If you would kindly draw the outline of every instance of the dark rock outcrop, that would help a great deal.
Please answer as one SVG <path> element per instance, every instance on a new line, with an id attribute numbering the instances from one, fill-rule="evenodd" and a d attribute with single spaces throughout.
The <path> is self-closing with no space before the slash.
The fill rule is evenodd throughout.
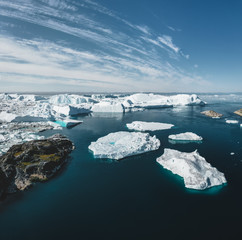
<path id="1" fill-rule="evenodd" d="M 65 137 L 58 134 L 43 140 L 35 140 L 12 146 L 7 153 L 0 157 L 0 197 L 6 196 L 7 194 L 16 192 L 20 190 L 24 190 L 30 186 L 36 181 L 45 181 L 52 177 L 55 173 L 65 162 L 67 158 L 69 153 L 74 149 L 73 143 Z"/>
<path id="2" fill-rule="evenodd" d="M 236 110 L 234 113 L 240 116 L 242 116 L 242 109 L 238 109 L 240 110 Z"/>
<path id="3" fill-rule="evenodd" d="M 223 115 L 212 110 L 207 110 L 209 111 L 204 111 L 200 113 L 203 114 L 209 117 L 215 118 L 219 118 L 223 116 Z"/>

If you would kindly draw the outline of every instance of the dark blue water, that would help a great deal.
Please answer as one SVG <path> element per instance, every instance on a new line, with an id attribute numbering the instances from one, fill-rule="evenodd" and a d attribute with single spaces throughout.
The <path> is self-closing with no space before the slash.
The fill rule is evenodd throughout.
<path id="1" fill-rule="evenodd" d="M 39 183 L 27 191 L 10 197 L 4 202 L 0 204 L 0 239 L 37 239 L 51 240 L 56 239 L 228 239 L 240 239 L 242 214 L 242 129 L 239 125 L 225 124 L 225 118 L 241 120 L 232 112 L 242 107 L 242 102 L 215 103 L 203 107 L 192 107 L 170 108 L 123 114 L 96 114 L 92 116 L 78 117 L 84 121 L 81 125 L 61 131 L 49 131 L 43 134 L 47 136 L 51 135 L 55 132 L 59 132 L 69 137 L 75 144 L 76 148 L 72 153 L 69 162 L 56 177 L 45 183 Z M 88 148 L 89 143 L 111 132 L 126 130 L 125 124 L 135 120 L 148 121 L 156 121 L 175 124 L 176 128 L 168 130 L 152 132 L 161 140 L 161 146 L 159 150 L 141 155 L 129 157 L 119 162 L 94 159 Z M 220 171 L 225 174 L 228 184 L 221 187 L 214 188 L 201 192 L 186 189 L 181 178 L 164 169 L 155 160 L 162 154 L 165 147 L 190 152 L 196 150 Z M 174 145 L 168 142 L 167 137 L 171 134 L 180 133 L 186 131 L 193 131 L 204 138 L 203 144 L 189 143 L 191 144 Z M 212 109 L 226 115 L 221 119 L 211 119 L 200 114 L 200 111 Z M 235 155 L 229 155 L 232 151 Z"/>

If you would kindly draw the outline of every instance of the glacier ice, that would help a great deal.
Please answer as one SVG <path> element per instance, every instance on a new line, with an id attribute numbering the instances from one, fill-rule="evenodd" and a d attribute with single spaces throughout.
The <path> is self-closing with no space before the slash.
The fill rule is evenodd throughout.
<path id="1" fill-rule="evenodd" d="M 169 134 L 168 139 L 178 143 L 181 142 L 181 143 L 188 142 L 193 142 L 198 141 L 198 142 L 203 140 L 203 138 L 192 132 L 184 132 L 186 133 L 174 134 L 170 135 Z"/>
<path id="2" fill-rule="evenodd" d="M 160 142 L 155 136 L 151 136 L 147 133 L 133 132 L 129 132 L 121 131 L 119 132 L 111 133 L 105 136 L 100 138 L 95 142 L 91 142 L 88 148 L 93 152 L 95 158 L 103 158 L 114 159 L 118 160 L 126 157 L 139 154 L 150 151 L 157 150 L 160 146 Z"/>
<path id="3" fill-rule="evenodd" d="M 157 162 L 163 166 L 166 169 L 170 170 L 171 172 L 180 176 L 184 179 L 185 186 L 190 189 L 203 190 L 207 188 L 224 184 L 226 181 L 224 174 L 220 172 L 214 167 L 209 163 L 196 151 L 190 153 L 182 152 L 176 150 L 164 148 L 164 153 L 161 157 L 157 158 Z"/>
<path id="4" fill-rule="evenodd" d="M 83 121 L 76 120 L 72 119 L 65 119 L 61 120 L 57 120 L 53 122 L 61 126 L 62 127 L 70 128 L 82 123 Z"/>
<path id="5" fill-rule="evenodd" d="M 143 131 L 151 131 L 162 130 L 169 129 L 175 126 L 172 124 L 165 123 L 153 122 L 134 121 L 132 123 L 126 124 L 127 127 L 132 130 Z"/>

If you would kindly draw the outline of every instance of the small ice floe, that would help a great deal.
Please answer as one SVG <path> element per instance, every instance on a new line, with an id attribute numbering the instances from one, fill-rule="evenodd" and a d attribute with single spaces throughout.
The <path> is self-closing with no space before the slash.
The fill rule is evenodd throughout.
<path id="1" fill-rule="evenodd" d="M 100 138 L 95 142 L 91 142 L 88 148 L 93 152 L 95 158 L 103 158 L 114 159 L 118 160 L 126 157 L 139 154 L 150 151 L 157 150 L 160 146 L 160 141 L 155 136 L 151 136 L 147 133 L 133 132 L 129 132 L 121 131 L 119 132 L 111 133 L 105 136 Z"/>
<path id="2" fill-rule="evenodd" d="M 170 170 L 171 172 L 180 176 L 184 179 L 185 187 L 190 189 L 203 190 L 215 186 L 221 185 L 227 182 L 226 181 L 224 174 L 220 172 L 214 167 L 213 167 L 196 151 L 190 153 L 182 152 L 176 150 L 170 149 L 164 149 L 164 153 L 161 157 L 157 158 L 157 162 L 163 166 L 166 169 Z"/>
<path id="3" fill-rule="evenodd" d="M 232 152 L 231 151 L 230 155 L 234 155 L 236 153 Z"/>
<path id="4" fill-rule="evenodd" d="M 226 120 L 226 123 L 231 124 L 238 124 L 240 122 L 237 120 Z"/>
<path id="5" fill-rule="evenodd" d="M 83 121 L 76 120 L 72 119 L 64 119 L 62 120 L 57 120 L 53 122 L 57 124 L 58 124 L 62 127 L 70 128 L 82 123 Z"/>
<path id="6" fill-rule="evenodd" d="M 202 137 L 194 133 L 190 132 L 184 132 L 186 133 L 175 134 L 173 135 L 169 135 L 168 138 L 171 143 L 185 143 L 194 142 L 198 142 L 198 143 L 202 141 L 203 139 Z"/>
<path id="7" fill-rule="evenodd" d="M 147 122 L 139 121 L 135 121 L 133 122 L 125 125 L 131 130 L 144 131 L 149 131 L 164 130 L 169 129 L 175 126 L 172 124 L 163 123 L 155 122 Z"/>

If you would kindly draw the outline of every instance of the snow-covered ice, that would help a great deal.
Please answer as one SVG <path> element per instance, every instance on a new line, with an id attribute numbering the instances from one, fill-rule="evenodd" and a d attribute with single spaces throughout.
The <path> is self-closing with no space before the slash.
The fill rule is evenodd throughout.
<path id="1" fill-rule="evenodd" d="M 231 124 L 238 124 L 240 122 L 237 120 L 226 120 L 226 123 Z"/>
<path id="2" fill-rule="evenodd" d="M 121 159 L 125 157 L 135 155 L 154 150 L 158 149 L 160 145 L 160 141 L 155 136 L 151 136 L 147 133 L 133 132 L 129 132 L 121 131 L 119 132 L 111 133 L 103 137 L 99 138 L 96 142 L 92 142 L 88 147 L 93 153 L 95 158 L 102 158 L 117 159 L 115 160 Z"/>
<path id="3" fill-rule="evenodd" d="M 92 108 L 90 109 L 94 112 L 124 112 L 124 108 L 122 104 L 120 102 L 110 101 L 101 101 L 100 103 L 94 104 Z"/>
<path id="4" fill-rule="evenodd" d="M 190 142 L 197 141 L 202 141 L 203 139 L 202 137 L 194 133 L 190 132 L 186 132 L 184 133 L 169 135 L 168 138 L 169 139 L 176 142 L 181 142 L 186 141 Z"/>
<path id="5" fill-rule="evenodd" d="M 166 169 L 167 169 L 180 176 L 184 179 L 185 186 L 190 189 L 203 190 L 207 188 L 224 184 L 226 181 L 224 174 L 220 172 L 214 167 L 209 163 L 196 151 L 190 153 L 182 152 L 176 150 L 170 149 L 164 149 L 164 153 L 161 157 L 157 158 L 157 162 L 162 165 Z"/>
<path id="6" fill-rule="evenodd" d="M 62 106 L 54 105 L 53 108 L 54 111 L 60 114 L 62 114 L 66 116 L 70 116 L 74 115 L 85 114 L 92 112 L 91 111 L 89 106 L 76 106 L 70 105 Z"/>
<path id="7" fill-rule="evenodd" d="M 125 125 L 131 130 L 144 131 L 149 131 L 164 130 L 169 129 L 175 126 L 172 124 L 165 123 L 153 122 L 134 121 L 134 122 Z"/>

